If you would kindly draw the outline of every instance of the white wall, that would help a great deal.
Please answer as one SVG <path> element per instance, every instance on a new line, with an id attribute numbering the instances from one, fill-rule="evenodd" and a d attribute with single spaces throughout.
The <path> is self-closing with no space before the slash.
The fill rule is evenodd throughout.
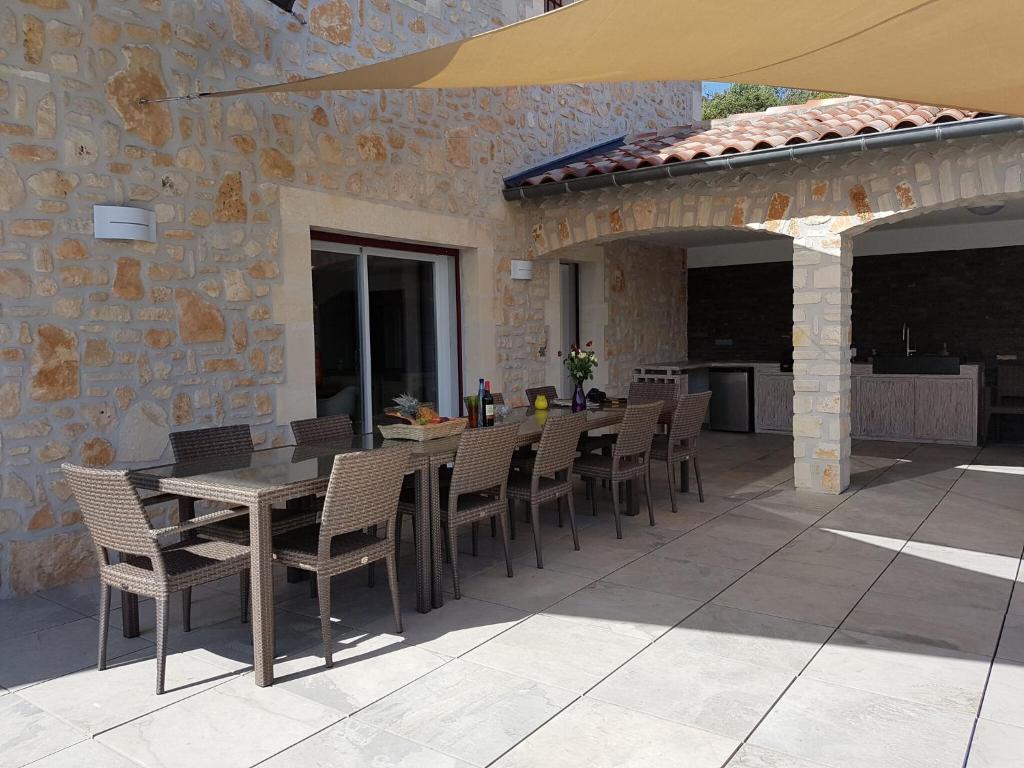
<path id="1" fill-rule="evenodd" d="M 882 226 L 854 238 L 854 257 L 859 256 L 958 250 L 1017 245 L 1024 244 L 1024 220 L 1009 220 L 950 225 L 895 228 Z M 788 239 L 767 239 L 763 241 L 687 248 L 689 269 L 707 267 L 792 260 L 792 245 Z"/>

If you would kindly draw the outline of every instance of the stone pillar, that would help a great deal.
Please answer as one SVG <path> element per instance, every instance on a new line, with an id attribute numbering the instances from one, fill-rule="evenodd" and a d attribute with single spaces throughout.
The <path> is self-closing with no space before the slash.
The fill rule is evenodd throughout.
<path id="1" fill-rule="evenodd" d="M 793 278 L 794 415 L 793 420 L 795 485 L 798 489 L 837 494 L 848 488 L 850 478 L 851 449 L 850 426 L 851 389 L 850 345 L 851 341 L 852 257 L 851 241 L 834 234 L 819 236 L 802 236 L 794 239 Z"/>

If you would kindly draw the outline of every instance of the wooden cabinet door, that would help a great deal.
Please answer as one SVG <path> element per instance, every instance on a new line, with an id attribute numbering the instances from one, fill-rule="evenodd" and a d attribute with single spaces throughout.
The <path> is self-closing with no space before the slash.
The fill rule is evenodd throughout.
<path id="1" fill-rule="evenodd" d="M 977 415 L 973 382 L 967 379 L 927 378 L 916 379 L 915 386 L 914 436 L 919 439 L 975 444 L 976 440 Z"/>
<path id="2" fill-rule="evenodd" d="M 793 419 L 793 374 L 759 373 L 756 380 L 755 397 L 755 426 L 758 431 L 774 431 L 791 432 Z"/>
<path id="3" fill-rule="evenodd" d="M 874 376 L 856 377 L 852 408 L 855 415 L 851 423 L 858 431 L 854 436 L 869 438 L 896 439 L 913 439 L 915 432 L 915 379 L 909 378 Z"/>

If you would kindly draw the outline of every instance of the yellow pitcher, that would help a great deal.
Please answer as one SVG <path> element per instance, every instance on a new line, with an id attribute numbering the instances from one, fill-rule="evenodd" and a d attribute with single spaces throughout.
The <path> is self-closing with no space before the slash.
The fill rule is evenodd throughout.
<path id="1" fill-rule="evenodd" d="M 534 400 L 534 409 L 537 411 L 543 411 L 548 409 L 549 404 L 547 399 L 544 394 L 538 394 Z"/>

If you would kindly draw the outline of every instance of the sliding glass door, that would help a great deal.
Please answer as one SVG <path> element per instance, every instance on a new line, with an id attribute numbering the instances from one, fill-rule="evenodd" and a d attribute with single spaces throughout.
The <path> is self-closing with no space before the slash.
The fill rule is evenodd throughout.
<path id="1" fill-rule="evenodd" d="M 349 413 L 361 431 L 370 431 L 379 415 L 401 394 L 410 394 L 425 403 L 433 403 L 442 415 L 457 415 L 458 405 L 454 262 L 452 256 L 416 253 L 314 241 L 312 254 L 315 331 L 318 364 L 317 381 L 318 415 Z"/>

